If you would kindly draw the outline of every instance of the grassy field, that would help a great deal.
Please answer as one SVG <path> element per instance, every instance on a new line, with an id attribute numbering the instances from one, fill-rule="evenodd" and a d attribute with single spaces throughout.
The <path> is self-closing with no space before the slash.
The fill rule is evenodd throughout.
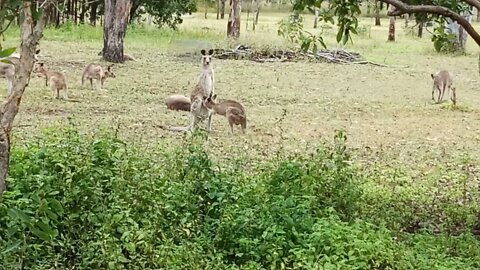
<path id="1" fill-rule="evenodd" d="M 360 52 L 366 59 L 387 65 L 408 67 L 377 67 L 369 65 L 338 65 L 322 63 L 257 63 L 246 61 L 214 60 L 218 97 L 238 100 L 246 106 L 248 113 L 248 135 L 231 137 L 228 133 L 227 122 L 221 117 L 214 117 L 214 132 L 211 136 L 213 151 L 242 151 L 247 148 L 256 154 L 263 155 L 275 149 L 281 139 L 278 121 L 284 108 L 288 111 L 281 124 L 285 149 L 300 150 L 322 138 L 331 138 L 335 129 L 344 128 L 349 135 L 349 143 L 353 148 L 382 150 L 408 159 L 430 154 L 443 156 L 465 151 L 478 153 L 479 127 L 478 110 L 480 103 L 475 97 L 478 87 L 477 46 L 469 39 L 466 56 L 446 56 L 435 53 L 429 36 L 419 39 L 405 33 L 402 20 L 397 21 L 397 43 L 386 43 L 388 21 L 384 18 L 380 27 L 374 27 L 372 19 L 363 18 L 360 25 L 366 29 L 366 33 L 355 37 L 353 44 L 348 43 L 345 49 Z M 101 28 L 67 26 L 61 29 L 48 29 L 41 43 L 42 57 L 47 66 L 66 73 L 71 96 L 82 101 L 77 103 L 52 100 L 50 90 L 44 87 L 41 78 L 33 78 L 25 97 L 16 124 L 15 137 L 20 139 L 36 134 L 40 128 L 66 122 L 68 117 L 74 117 L 86 132 L 102 127 L 111 127 L 121 124 L 121 133 L 143 143 L 154 143 L 160 140 L 176 142 L 181 135 L 166 131 L 159 126 L 185 125 L 190 121 L 188 113 L 166 111 L 164 97 L 174 93 L 188 94 L 196 82 L 199 71 L 199 57 L 179 57 L 179 53 L 197 52 L 203 47 L 228 46 L 225 36 L 226 20 L 215 20 L 212 13 L 206 21 L 202 14 L 198 13 L 186 17 L 178 32 L 139 27 L 130 27 L 126 40 L 126 51 L 136 57 L 138 61 L 115 66 L 116 79 L 108 80 L 106 84 L 108 91 L 96 92 L 80 85 L 82 69 L 90 62 L 102 63 L 97 55 L 102 46 Z M 262 46 L 281 47 L 292 46 L 276 34 L 278 22 L 288 14 L 269 13 L 261 15 L 257 31 L 245 30 L 245 20 L 242 25 L 240 43 Z M 446 67 L 454 73 L 460 110 L 450 111 L 448 104 L 432 105 L 430 73 Z M 333 29 L 323 29 L 329 48 L 335 48 L 334 36 L 337 31 Z M 14 33 L 10 33 L 6 43 L 15 44 Z M 307 27 L 313 18 L 306 16 Z"/>

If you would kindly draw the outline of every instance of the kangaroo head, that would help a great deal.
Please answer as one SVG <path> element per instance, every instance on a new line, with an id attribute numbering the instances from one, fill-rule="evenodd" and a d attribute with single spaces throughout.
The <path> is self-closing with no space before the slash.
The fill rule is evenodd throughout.
<path id="1" fill-rule="evenodd" d="M 214 53 L 214 50 L 212 49 L 209 50 L 207 54 L 206 50 L 202 49 L 201 51 L 202 57 L 202 65 L 205 67 L 209 66 L 212 60 L 212 57 Z"/>
<path id="2" fill-rule="evenodd" d="M 44 66 L 44 63 L 42 62 L 36 62 L 35 65 L 35 67 L 33 71 L 35 73 L 37 73 L 37 77 L 42 77 L 42 74 L 46 72 L 46 70 Z"/>
<path id="3" fill-rule="evenodd" d="M 210 109 L 215 105 L 218 103 L 216 103 L 216 99 L 217 95 L 215 93 L 214 95 L 209 97 L 205 99 L 205 103 L 204 101 L 206 107 Z"/>
<path id="4" fill-rule="evenodd" d="M 114 64 L 108 66 L 106 71 L 105 72 L 105 77 L 107 77 L 116 78 L 116 77 L 112 70 L 111 69 L 113 65 Z"/>

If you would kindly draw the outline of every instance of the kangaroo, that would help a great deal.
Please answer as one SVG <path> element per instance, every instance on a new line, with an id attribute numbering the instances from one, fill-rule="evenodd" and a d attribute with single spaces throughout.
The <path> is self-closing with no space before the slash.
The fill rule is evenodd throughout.
<path id="1" fill-rule="evenodd" d="M 166 101 L 167 109 L 173 110 L 190 111 L 191 105 L 190 99 L 188 97 L 181 95 L 172 95 L 168 97 L 167 97 Z"/>
<path id="2" fill-rule="evenodd" d="M 440 103 L 443 99 L 446 90 L 448 90 L 449 94 L 452 87 L 453 80 L 451 74 L 446 70 L 441 70 L 435 74 L 431 74 L 433 81 L 432 96 L 432 100 L 435 102 L 434 94 L 437 89 L 438 93 L 438 98 L 436 102 L 436 103 Z M 450 98 L 452 98 L 451 95 Z"/>
<path id="3" fill-rule="evenodd" d="M 217 95 L 213 95 L 212 97 L 208 98 L 205 103 L 206 107 L 213 110 L 217 114 L 222 115 L 226 117 L 229 123 L 231 131 L 231 134 L 233 134 L 233 125 L 240 125 L 241 127 L 242 133 L 245 133 L 246 126 L 247 120 L 246 113 L 244 108 L 241 104 L 236 101 L 230 100 L 220 100 L 218 103 L 216 100 Z"/>
<path id="4" fill-rule="evenodd" d="M 201 51 L 202 57 L 201 61 L 202 67 L 202 71 L 199 77 L 198 82 L 192 91 L 190 96 L 190 100 L 191 104 L 190 111 L 192 116 L 192 120 L 190 125 L 186 127 L 182 127 L 170 128 L 170 130 L 175 131 L 192 131 L 195 129 L 199 122 L 208 119 L 207 126 L 208 132 L 212 131 L 211 130 L 212 111 L 205 106 L 205 102 L 207 98 L 211 97 L 214 93 L 214 71 L 211 65 L 212 56 L 215 50 L 211 49 L 207 52 L 202 49 Z"/>
<path id="5" fill-rule="evenodd" d="M 93 79 L 100 81 L 100 86 L 97 81 L 97 89 L 99 90 L 103 89 L 103 86 L 106 79 L 110 77 L 115 79 L 115 75 L 111 70 L 113 64 L 108 66 L 106 70 L 101 66 L 96 64 L 90 63 L 92 64 L 87 65 L 84 70 L 82 76 L 82 86 L 84 86 L 84 83 L 85 79 L 90 79 L 91 89 L 93 89 Z"/>
<path id="6" fill-rule="evenodd" d="M 13 87 L 13 82 L 15 75 L 15 65 L 19 63 L 20 55 L 19 53 L 13 53 L 13 54 L 6 58 L 0 60 L 6 60 L 10 62 L 10 63 L 0 62 L 0 78 L 6 78 L 8 83 L 7 87 L 7 91 L 8 95 L 10 95 Z M 34 62 L 38 61 L 38 55 L 40 52 L 40 50 L 36 50 L 34 58 Z"/>
<path id="7" fill-rule="evenodd" d="M 37 67 L 35 68 L 34 72 L 40 74 L 37 76 L 45 77 L 48 82 L 50 82 L 51 87 L 55 98 L 57 99 L 61 98 L 59 94 L 61 90 L 65 90 L 64 91 L 63 99 L 68 100 L 68 89 L 65 76 L 61 72 L 51 71 L 47 70 L 44 65 L 44 63 L 39 63 Z"/>

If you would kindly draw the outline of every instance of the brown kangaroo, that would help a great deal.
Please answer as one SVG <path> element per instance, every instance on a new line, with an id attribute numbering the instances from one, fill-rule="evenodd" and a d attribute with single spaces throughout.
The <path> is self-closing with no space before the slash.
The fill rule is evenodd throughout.
<path id="1" fill-rule="evenodd" d="M 243 106 L 239 102 L 231 100 L 220 100 L 218 103 L 216 100 L 217 95 L 213 95 L 211 98 L 207 98 L 205 103 L 206 107 L 213 110 L 217 114 L 225 116 L 229 122 L 231 133 L 232 134 L 234 133 L 233 128 L 234 125 L 240 125 L 241 127 L 242 133 L 245 133 L 247 123 L 247 119 L 245 110 Z"/>
<path id="2" fill-rule="evenodd" d="M 6 78 L 8 83 L 7 90 L 8 95 L 10 95 L 13 86 L 13 82 L 15 74 L 15 65 L 19 63 L 20 54 L 18 53 L 14 53 L 8 57 L 0 59 L 3 60 L 7 60 L 11 63 L 5 63 L 0 61 L 0 78 Z M 39 48 L 35 53 L 34 59 L 36 63 L 37 60 L 38 62 L 38 55 L 40 52 Z"/>
<path id="3" fill-rule="evenodd" d="M 97 89 L 99 90 L 103 89 L 104 83 L 107 78 L 114 78 L 116 77 L 112 70 L 111 69 L 113 65 L 114 64 L 110 65 L 106 68 L 106 70 L 100 65 L 99 65 L 91 63 L 90 64 L 86 66 L 83 72 L 82 77 L 82 87 L 84 84 L 85 79 L 88 79 L 90 82 L 92 90 L 93 88 L 93 80 L 94 78 L 97 82 Z M 98 81 L 100 81 L 100 85 L 99 86 Z"/>
<path id="4" fill-rule="evenodd" d="M 63 99 L 68 99 L 68 89 L 65 76 L 61 72 L 51 71 L 47 70 L 44 65 L 44 63 L 39 63 L 37 67 L 35 68 L 34 72 L 39 74 L 40 77 L 45 77 L 47 82 L 50 82 L 54 97 L 58 99 L 60 96 L 59 94 L 61 90 L 65 90 L 64 91 Z"/>
<path id="5" fill-rule="evenodd" d="M 199 77 L 198 82 L 194 88 L 191 93 L 190 98 L 191 105 L 190 110 L 192 117 L 192 121 L 190 125 L 186 127 L 175 127 L 169 129 L 172 131 L 193 131 L 197 126 L 199 122 L 208 119 L 207 127 L 208 131 L 211 131 L 211 127 L 212 111 L 205 106 L 205 100 L 210 97 L 214 94 L 214 71 L 211 62 L 214 51 L 215 50 L 211 49 L 207 52 L 202 49 L 201 51 L 202 57 L 201 61 L 202 67 L 202 71 Z"/>
<path id="6" fill-rule="evenodd" d="M 433 78 L 432 100 L 435 102 L 434 94 L 437 89 L 438 93 L 438 98 L 436 102 L 436 103 L 440 103 L 443 99 L 446 90 L 448 89 L 449 94 L 452 101 L 452 103 L 454 98 L 451 94 L 450 91 L 452 88 L 452 84 L 453 82 L 451 74 L 446 70 L 441 70 L 435 74 L 431 74 L 432 80 Z"/>
<path id="7" fill-rule="evenodd" d="M 172 95 L 168 97 L 167 97 L 166 101 L 167 109 L 173 110 L 190 111 L 191 105 L 190 99 L 188 97 L 181 95 Z"/>

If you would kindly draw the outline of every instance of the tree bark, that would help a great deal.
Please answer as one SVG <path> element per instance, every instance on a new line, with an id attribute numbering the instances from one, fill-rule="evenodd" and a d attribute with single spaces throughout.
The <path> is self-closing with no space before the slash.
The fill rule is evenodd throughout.
<path id="1" fill-rule="evenodd" d="M 11 93 L 6 99 L 0 107 L 0 196 L 6 189 L 6 181 L 8 174 L 10 158 L 10 148 L 11 134 L 13 122 L 19 110 L 19 106 L 25 89 L 28 85 L 30 77 L 35 61 L 36 47 L 43 35 L 43 30 L 45 26 L 51 2 L 47 1 L 43 8 L 45 9 L 42 16 L 39 21 L 34 21 L 31 11 L 31 1 L 25 1 L 23 4 L 23 11 L 24 19 L 21 28 L 21 48 L 19 61 L 15 65 L 15 76 Z"/>
<path id="2" fill-rule="evenodd" d="M 130 8 L 131 2 L 128 0 L 105 0 L 105 8 L 104 31 L 104 36 L 103 59 L 110 62 L 119 63 L 124 63 L 124 41 Z"/>
<path id="3" fill-rule="evenodd" d="M 225 11 L 225 6 L 226 0 L 220 0 L 220 18 L 223 19 L 224 19 Z"/>
<path id="4" fill-rule="evenodd" d="M 478 8 L 476 8 L 477 12 L 477 14 L 476 21 L 479 22 L 480 22 L 480 9 Z"/>
<path id="5" fill-rule="evenodd" d="M 314 24 L 313 28 L 316 29 L 318 25 L 318 21 L 320 13 L 320 9 L 316 7 L 315 6 L 315 11 Z"/>
<path id="6" fill-rule="evenodd" d="M 381 26 L 380 13 L 380 3 L 377 2 L 379 1 L 375 1 L 375 5 L 374 9 L 375 13 L 375 26 Z"/>
<path id="7" fill-rule="evenodd" d="M 220 0 L 217 0 L 217 6 L 216 15 L 216 19 L 219 20 L 220 16 Z"/>
<path id="8" fill-rule="evenodd" d="M 255 30 L 256 26 L 258 23 L 259 14 L 260 10 L 260 4 L 261 0 L 255 0 L 256 4 L 255 16 L 254 17 L 253 30 Z"/>
<path id="9" fill-rule="evenodd" d="M 418 33 L 417 33 L 419 38 L 422 38 L 423 37 L 423 33 L 424 23 L 423 21 L 420 21 L 418 27 Z"/>
<path id="10" fill-rule="evenodd" d="M 89 17 L 90 23 L 91 25 L 96 26 L 97 16 L 98 2 L 93 2 L 90 7 L 90 19 Z"/>
<path id="11" fill-rule="evenodd" d="M 389 28 L 388 41 L 395 41 L 395 18 L 394 16 L 390 16 Z M 392 10 L 395 8 L 392 6 L 391 5 L 390 10 Z"/>
<path id="12" fill-rule="evenodd" d="M 205 5 L 205 19 L 207 19 L 208 7 L 208 0 L 206 0 L 204 1 Z"/>
<path id="13" fill-rule="evenodd" d="M 474 40 L 480 47 L 480 35 L 473 27 L 468 20 L 459 14 L 445 7 L 440 6 L 426 5 L 408 5 L 403 2 L 399 0 L 379 0 L 392 5 L 396 8 L 393 10 L 388 12 L 388 16 L 399 16 L 406 13 L 423 13 L 439 15 L 445 16 L 457 21 Z M 463 1 L 469 4 L 472 2 L 471 5 L 475 6 L 480 5 L 480 1 L 470 0 L 465 0 Z"/>
<path id="14" fill-rule="evenodd" d="M 142 2 L 140 1 L 134 1 L 136 0 L 132 1 L 131 6 L 129 13 L 129 23 L 132 23 L 136 16 L 136 14 Z"/>
<path id="15" fill-rule="evenodd" d="M 241 7 L 241 0 L 230 0 L 231 11 L 230 12 L 227 28 L 227 36 L 231 38 L 235 39 L 239 38 L 240 34 L 240 27 Z"/>

